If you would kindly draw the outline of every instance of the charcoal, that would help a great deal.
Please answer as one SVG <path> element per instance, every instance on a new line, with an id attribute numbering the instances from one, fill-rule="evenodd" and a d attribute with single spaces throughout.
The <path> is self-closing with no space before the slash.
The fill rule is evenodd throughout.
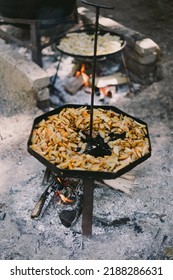
<path id="1" fill-rule="evenodd" d="M 71 226 L 73 221 L 75 220 L 76 216 L 76 211 L 74 210 L 63 210 L 59 215 L 59 217 L 62 223 L 65 227 L 69 227 Z"/>
<path id="2" fill-rule="evenodd" d="M 0 220 L 4 220 L 6 216 L 6 213 L 4 212 L 0 212 Z"/>

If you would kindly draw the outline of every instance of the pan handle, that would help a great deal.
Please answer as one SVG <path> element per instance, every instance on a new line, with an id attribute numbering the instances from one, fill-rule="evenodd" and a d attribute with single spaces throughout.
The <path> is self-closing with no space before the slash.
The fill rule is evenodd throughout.
<path id="1" fill-rule="evenodd" d="M 96 7 L 107 9 L 114 9 L 114 6 L 106 4 L 101 4 L 97 2 L 98 3 L 94 2 L 93 2 L 89 0 L 90 1 L 86 0 L 81 0 L 81 2 L 83 2 L 85 4 Z"/>

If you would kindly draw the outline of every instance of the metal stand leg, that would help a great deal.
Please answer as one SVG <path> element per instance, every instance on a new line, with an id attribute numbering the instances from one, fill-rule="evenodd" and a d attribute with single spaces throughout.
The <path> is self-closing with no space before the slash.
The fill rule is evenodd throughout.
<path id="1" fill-rule="evenodd" d="M 56 69 L 56 71 L 55 75 L 51 84 L 51 87 L 54 88 L 55 86 L 56 81 L 58 76 L 58 73 L 62 59 L 63 54 L 62 53 L 61 51 L 60 55 Z"/>
<path id="2" fill-rule="evenodd" d="M 31 45 L 32 51 L 32 60 L 41 67 L 42 67 L 42 61 L 41 50 L 40 33 L 39 22 L 35 20 L 34 20 L 30 22 L 30 31 L 31 41 L 32 47 Z"/>
<path id="3" fill-rule="evenodd" d="M 121 55 L 122 62 L 126 73 L 126 75 L 129 88 L 129 93 L 133 93 L 133 87 L 132 87 L 130 79 L 128 70 L 125 59 L 123 52 L 122 50 Z"/>
<path id="4" fill-rule="evenodd" d="M 64 96 L 61 91 L 57 88 L 56 87 L 56 83 L 58 75 L 58 73 L 62 59 L 63 54 L 62 53 L 61 51 L 58 62 L 56 69 L 56 72 L 52 79 L 51 80 L 49 88 L 50 95 L 57 95 L 60 101 L 60 102 L 64 103 L 65 101 Z M 60 105 L 55 103 L 55 104 L 52 105 L 60 106 Z"/>
<path id="5" fill-rule="evenodd" d="M 86 236 L 92 235 L 92 225 L 93 207 L 93 203 L 94 185 L 94 180 L 90 179 L 84 179 L 83 182 L 84 186 L 83 193 L 83 202 L 82 219 L 82 234 Z"/>
<path id="6" fill-rule="evenodd" d="M 49 179 L 50 179 L 51 171 L 47 168 L 46 168 L 43 179 L 42 184 L 43 186 L 48 183 Z"/>

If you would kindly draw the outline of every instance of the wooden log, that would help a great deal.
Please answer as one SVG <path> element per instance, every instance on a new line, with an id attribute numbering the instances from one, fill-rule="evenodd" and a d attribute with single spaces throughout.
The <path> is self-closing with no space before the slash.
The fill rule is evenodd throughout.
<path id="1" fill-rule="evenodd" d="M 80 77 L 72 77 L 67 79 L 65 84 L 64 87 L 67 92 L 73 95 L 83 86 L 85 82 L 82 76 L 78 76 Z"/>
<path id="2" fill-rule="evenodd" d="M 125 74 L 120 73 L 122 72 L 118 72 L 116 73 L 111 75 L 99 77 L 96 77 L 95 82 L 95 86 L 99 88 L 101 88 L 111 85 L 117 85 L 124 84 L 128 83 L 128 80 Z M 90 81 L 91 83 L 91 80 Z"/>
<path id="3" fill-rule="evenodd" d="M 82 65 L 82 63 L 80 62 L 78 63 L 74 63 L 74 64 L 71 71 L 68 75 L 68 77 L 74 77 L 77 71 L 81 69 Z"/>
<path id="4" fill-rule="evenodd" d="M 107 96 L 105 97 L 111 98 L 115 95 L 116 91 L 116 87 L 114 86 L 107 86 L 103 88 L 100 88 L 100 92 L 102 96 Z"/>
<path id="5" fill-rule="evenodd" d="M 125 174 L 120 177 L 115 179 L 106 180 L 106 179 L 101 181 L 103 182 L 95 181 L 96 185 L 105 186 L 107 186 L 119 191 L 123 192 L 129 195 L 130 195 L 131 190 L 133 186 L 135 180 L 135 176 L 130 174 Z"/>
<path id="6" fill-rule="evenodd" d="M 121 175 L 120 179 L 121 178 L 131 181 L 134 181 L 135 180 L 135 176 L 131 174 L 126 173 L 126 174 Z"/>
<path id="7" fill-rule="evenodd" d="M 130 194 L 131 188 L 132 190 L 133 184 L 135 182 L 127 180 L 122 178 L 118 178 L 116 179 L 108 180 L 104 180 L 104 183 L 108 186 L 116 190 L 118 190 L 127 194 Z"/>

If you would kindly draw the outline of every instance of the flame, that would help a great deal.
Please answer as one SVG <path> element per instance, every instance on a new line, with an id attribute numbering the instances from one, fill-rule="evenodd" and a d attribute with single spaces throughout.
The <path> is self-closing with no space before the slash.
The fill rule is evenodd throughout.
<path id="1" fill-rule="evenodd" d="M 82 76 L 84 82 L 84 86 L 88 87 L 90 85 L 89 81 L 89 77 L 86 73 L 86 68 L 84 63 L 83 63 L 80 70 L 76 71 L 76 72 L 75 76 L 78 77 Z"/>
<path id="2" fill-rule="evenodd" d="M 99 89 L 101 94 L 103 94 L 103 95 L 108 97 L 111 98 L 112 98 L 112 93 L 109 86 L 105 87 L 103 87 Z"/>
<path id="3" fill-rule="evenodd" d="M 100 93 L 105 94 L 103 95 L 107 96 L 107 92 L 106 88 L 100 88 L 99 91 L 100 89 Z"/>
<path id="4" fill-rule="evenodd" d="M 92 78 L 92 74 L 88 74 L 87 76 L 86 71 L 86 66 L 83 62 L 80 69 L 76 71 L 75 76 L 75 77 L 80 78 L 78 77 L 82 77 L 82 82 L 85 87 L 85 92 L 90 94 L 92 93 L 91 82 Z M 113 88 L 109 85 L 104 86 L 106 87 L 98 87 L 98 91 L 99 90 L 101 95 L 105 97 L 112 98 L 113 94 L 114 94 L 114 90 L 111 89 Z"/>
<path id="5" fill-rule="evenodd" d="M 75 201 L 71 199 L 70 199 L 64 195 L 58 190 L 59 191 L 56 191 L 55 195 L 60 197 L 61 201 L 65 203 L 72 203 Z"/>
<path id="6" fill-rule="evenodd" d="M 83 63 L 80 70 L 76 71 L 76 77 L 78 77 L 82 74 L 86 72 L 86 68 L 84 63 Z"/>

